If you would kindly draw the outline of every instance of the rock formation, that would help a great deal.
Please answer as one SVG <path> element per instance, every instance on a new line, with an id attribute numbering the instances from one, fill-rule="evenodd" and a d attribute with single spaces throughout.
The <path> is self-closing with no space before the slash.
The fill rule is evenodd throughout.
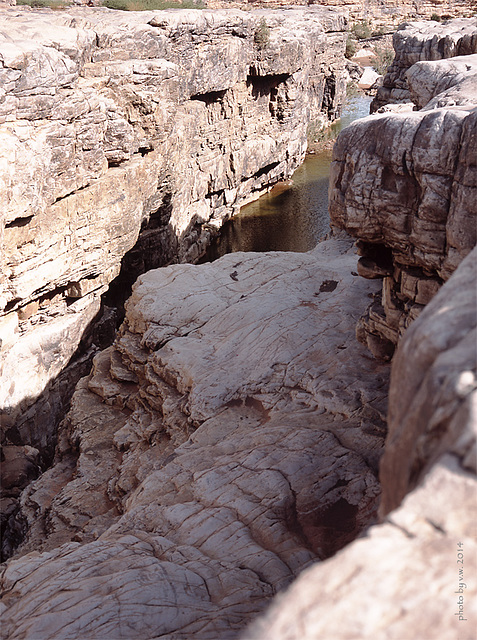
<path id="1" fill-rule="evenodd" d="M 218 8 L 234 6 L 243 8 L 251 5 L 255 6 L 274 7 L 296 5 L 310 5 L 318 4 L 322 6 L 346 7 L 350 14 L 351 20 L 356 23 L 365 21 L 375 29 L 395 27 L 405 20 L 429 20 L 432 16 L 438 20 L 459 17 L 470 17 L 474 14 L 475 8 L 472 0 L 385 0 L 360 0 L 300 0 L 250 0 L 246 2 L 238 0 L 207 0 L 207 6 Z"/>
<path id="2" fill-rule="evenodd" d="M 477 53 L 477 34 L 476 23 L 475 19 L 458 19 L 440 23 L 433 22 L 405 23 L 398 28 L 393 37 L 393 45 L 395 52 L 395 57 L 384 78 L 383 85 L 379 90 L 371 106 L 371 113 L 383 106 L 393 103 L 411 102 L 411 97 L 407 81 L 407 71 L 416 63 L 422 61 L 435 61 Z M 453 70 L 449 69 L 449 78 L 454 76 Z"/>
<path id="3" fill-rule="evenodd" d="M 372 637 L 378 639 L 471 637 L 477 623 L 475 572 L 476 543 L 472 538 L 476 487 L 476 317 L 475 180 L 475 108 L 472 104 L 473 56 L 454 61 L 421 62 L 407 72 L 412 95 L 421 110 L 369 116 L 342 133 L 336 145 L 330 198 L 333 221 L 359 239 L 358 277 L 351 239 L 337 232 L 309 253 L 235 253 L 207 265 L 173 264 L 140 276 L 125 307 L 125 318 L 113 345 L 95 355 L 93 370 L 78 383 L 69 412 L 61 426 L 54 464 L 20 494 L 21 512 L 10 507 L 9 527 L 26 534 L 22 545 L 0 571 L 2 630 L 9 639 L 138 639 L 150 638 L 263 640 Z M 145 232 L 168 225 L 182 192 L 156 170 L 160 152 L 142 144 L 130 160 L 120 143 L 125 130 L 144 142 L 150 129 L 128 115 L 129 130 L 112 118 L 121 134 L 110 136 L 111 165 L 106 172 L 120 196 L 126 170 L 133 183 L 131 197 L 150 183 L 138 181 L 149 171 L 161 187 L 139 216 L 156 220 Z M 178 12 L 165 19 L 168 26 L 140 22 L 141 43 L 151 52 L 150 28 L 166 30 L 165 38 L 197 38 L 207 61 L 208 45 Z M 34 448 L 21 444 L 8 448 L 7 470 L 29 482 L 39 460 Z M 196 88 L 186 103 L 192 114 L 208 113 L 212 124 L 219 108 L 209 93 L 223 91 L 214 84 L 205 100 Z M 375 355 L 387 356 L 400 338 L 393 362 L 386 435 L 386 406 L 389 365 L 376 359 L 353 337 L 359 321 L 358 334 Z M 243 628 L 306 567 L 310 567 L 253 627 Z M 81 307 L 92 290 L 79 276 L 67 294 Z M 190 228 L 180 235 L 173 226 L 179 256 L 191 255 Z M 262 50 L 256 57 L 257 73 L 277 74 Z M 103 193 L 92 184 L 56 202 Z M 189 150 L 191 125 L 181 137 L 161 141 L 169 153 L 179 138 Z M 272 179 L 274 167 L 261 185 L 255 166 L 249 189 L 260 189 Z M 366 321 L 358 320 L 368 297 L 376 299 Z M 5 323 L 13 338 L 16 325 L 12 307 Z M 281 103 L 277 92 L 275 107 L 267 96 L 268 115 Z M 225 24 L 205 13 L 214 24 L 219 35 Z M 103 71 L 89 80 L 97 91 Z M 66 301 L 58 298 L 53 305 L 60 313 Z M 115 65 L 101 59 L 88 64 Z M 201 81 L 191 70 L 191 84 Z M 89 279 L 101 283 L 101 273 Z"/>
<path id="4" fill-rule="evenodd" d="M 443 638 L 474 638 L 477 625 L 477 547 L 475 536 L 477 482 L 476 421 L 477 384 L 476 347 L 477 341 L 477 292 L 477 249 L 474 249 L 406 333 L 400 343 L 392 365 L 388 421 L 389 429 L 380 475 L 383 494 L 381 510 L 385 520 L 331 559 L 309 569 L 274 603 L 265 616 L 241 637 L 245 640 L 311 640 L 334 637 L 338 640 L 369 637 L 379 640 L 394 638 L 439 640 Z M 388 514 L 416 484 L 433 463 L 433 467 L 421 486 L 407 496 L 400 508 Z"/>
<path id="5" fill-rule="evenodd" d="M 406 76 L 410 94 L 419 110 L 399 112 L 385 111 L 354 123 L 340 135 L 334 148 L 330 192 L 330 215 L 333 223 L 357 238 L 360 256 L 358 271 L 363 277 L 383 279 L 382 291 L 358 326 L 358 336 L 377 357 L 390 358 L 403 331 L 417 316 L 476 243 L 477 184 L 475 178 L 475 149 L 477 130 L 477 54 L 431 62 L 421 61 L 409 68 Z M 477 47 L 477 20 L 450 22 L 444 34 L 440 25 L 435 26 L 436 36 L 421 24 L 406 26 L 397 39 L 397 43 L 407 43 L 411 48 L 407 55 L 397 53 L 397 60 L 415 60 L 417 41 L 418 58 L 446 48 L 455 54 Z"/>
<path id="6" fill-rule="evenodd" d="M 344 92 L 345 13 L 321 8 L 257 13 L 226 11 L 119 12 L 100 8 L 34 11 L 16 8 L 0 12 L 0 78 L 0 240 L 1 244 L 0 307 L 2 438 L 19 447 L 27 445 L 39 449 L 42 464 L 52 459 L 57 421 L 65 411 L 65 393 L 87 369 L 89 353 L 109 342 L 116 327 L 113 312 L 98 327 L 96 319 L 106 287 L 122 272 L 110 296 L 127 297 L 129 286 L 143 270 L 173 262 L 195 261 L 224 219 L 277 181 L 289 177 L 303 159 L 307 142 L 307 127 L 310 121 L 324 122 L 338 115 Z M 83 355 L 76 355 L 80 340 Z M 31 405 L 41 395 L 41 404 Z M 96 333 L 91 335 L 93 319 Z"/>
<path id="7" fill-rule="evenodd" d="M 379 498 L 377 466 L 382 450 L 388 367 L 375 361 L 354 338 L 354 326 L 367 295 L 376 290 L 376 283 L 358 278 L 350 269 L 355 260 L 349 239 L 330 239 L 309 253 L 232 254 L 206 266 L 176 265 L 152 271 L 139 278 L 126 308 L 126 317 L 114 346 L 96 356 L 93 372 L 79 384 L 62 431 L 56 464 L 22 493 L 22 511 L 31 528 L 17 558 L 7 563 L 3 573 L 4 604 L 3 625 L 9 638 L 115 638 L 232 638 L 262 608 L 268 599 L 313 560 L 327 557 L 353 539 L 375 517 Z M 65 584 L 74 584 L 74 592 L 64 597 Z"/>

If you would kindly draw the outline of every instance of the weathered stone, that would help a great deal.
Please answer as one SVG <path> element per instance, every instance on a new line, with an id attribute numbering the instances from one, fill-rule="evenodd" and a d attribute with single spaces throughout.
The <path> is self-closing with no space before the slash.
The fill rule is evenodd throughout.
<path id="1" fill-rule="evenodd" d="M 476 396 L 476 325 L 477 294 L 475 290 L 477 271 L 477 250 L 475 250 L 464 260 L 448 284 L 443 287 L 422 313 L 418 322 L 412 324 L 398 350 L 393 363 L 393 386 L 390 392 L 390 403 L 388 420 L 389 432 L 386 451 L 381 464 L 381 474 L 383 485 L 382 511 L 386 513 L 397 506 L 405 495 L 415 486 L 429 466 L 467 430 L 475 430 L 476 426 L 472 406 Z M 405 379 L 406 383 L 405 391 L 401 385 Z"/>
<path id="2" fill-rule="evenodd" d="M 462 470 L 454 456 L 446 455 L 432 470 L 421 487 L 407 497 L 400 508 L 390 514 L 386 523 L 373 527 L 361 538 L 329 560 L 304 571 L 288 590 L 278 596 L 264 617 L 240 636 L 244 640 L 312 640 L 332 637 L 338 640 L 372 637 L 378 640 L 422 638 L 433 640 L 444 638 L 474 638 L 477 621 L 475 574 L 477 570 L 477 547 L 474 534 L 475 528 L 477 482 L 475 476 Z"/>
<path id="3" fill-rule="evenodd" d="M 22 426 L 27 408 L 42 393 L 42 402 L 51 403 L 51 411 L 35 411 L 45 419 L 42 438 L 52 442 L 56 425 L 47 416 L 57 414 L 48 390 L 83 340 L 89 346 L 91 337 L 84 332 L 100 310 L 100 296 L 124 268 L 109 305 L 128 296 L 127 287 L 145 270 L 173 262 L 197 261 L 224 219 L 279 180 L 289 177 L 305 156 L 309 120 L 324 123 L 338 116 L 345 92 L 345 45 L 347 22 L 346 12 L 322 8 L 256 12 L 192 10 L 147 12 L 112 11 L 102 8 L 35 11 L 18 8 L 1 10 L 0 19 L 0 123 L 0 241 L 2 245 L 0 280 L 1 333 L 2 433 L 17 431 L 37 437 L 37 426 Z M 263 17 L 269 30 L 269 38 L 259 46 L 254 38 Z M 18 321 L 19 338 L 10 349 Z M 38 439 L 24 441 L 39 447 Z"/>
<path id="4" fill-rule="evenodd" d="M 473 250 L 402 338 L 392 365 L 388 421 L 389 429 L 380 472 L 383 493 L 380 510 L 384 520 L 331 559 L 306 570 L 285 593 L 278 596 L 266 614 L 240 636 L 244 640 L 312 640 L 331 637 L 341 640 L 366 637 L 382 640 L 409 638 L 473 638 L 477 624 L 477 586 L 474 579 L 477 569 L 477 547 L 475 539 L 475 523 L 477 515 L 477 422 L 475 410 L 477 397 L 476 308 L 477 249 Z"/>
<path id="5" fill-rule="evenodd" d="M 423 108 L 427 110 L 449 106 L 470 104 L 474 106 L 477 87 L 477 54 L 460 56 L 443 61 L 429 61 L 415 63 L 406 73 L 406 78 L 412 100 L 419 109 Z"/>
<path id="6" fill-rule="evenodd" d="M 417 106 L 425 107 L 419 111 L 385 112 L 357 121 L 340 134 L 334 148 L 330 190 L 330 215 L 333 223 L 369 245 L 386 246 L 393 257 L 382 273 L 385 278 L 381 312 L 375 304 L 361 324 L 358 335 L 377 355 L 389 341 L 396 344 L 399 337 L 476 244 L 477 183 L 475 161 L 477 93 L 470 90 L 477 77 L 475 55 L 462 55 L 457 58 L 419 63 L 408 69 L 407 74 Z M 439 26 L 406 25 L 398 34 L 395 44 L 399 60 L 411 61 L 416 57 L 450 55 L 467 52 L 477 41 L 477 23 L 473 20 L 462 20 Z M 373 267 L 373 256 L 367 252 L 358 265 L 358 272 L 365 277 L 378 276 L 380 269 Z"/>
<path id="7" fill-rule="evenodd" d="M 384 78 L 383 83 L 371 105 L 371 112 L 377 111 L 381 107 L 389 103 L 400 102 L 409 102 L 411 95 L 408 84 L 407 75 L 408 71 L 413 65 L 422 61 L 437 61 L 458 56 L 465 56 L 477 53 L 477 21 L 473 18 L 460 18 L 441 23 L 433 22 L 414 22 L 402 24 L 395 33 L 393 37 L 393 44 L 395 51 L 395 57 Z M 442 92 L 437 89 L 437 85 L 433 83 L 433 90 L 427 92 L 429 99 Z M 422 88 L 424 96 L 426 92 L 427 77 Z M 416 70 L 411 73 L 411 80 L 417 72 Z M 416 91 L 420 91 L 416 84 Z"/>
<path id="8" fill-rule="evenodd" d="M 353 252 L 349 239 L 331 238 L 309 253 L 230 254 L 210 265 L 173 265 L 141 276 L 127 305 L 127 315 L 115 345 L 97 357 L 94 372 L 79 385 L 61 435 L 56 464 L 22 494 L 22 515 L 32 527 L 18 557 L 7 562 L 3 572 L 4 601 L 3 626 L 12 638 L 41 633 L 43 639 L 68 637 L 81 632 L 82 638 L 143 638 L 170 634 L 178 638 L 233 638 L 277 590 L 286 585 L 313 560 L 327 557 L 352 539 L 375 515 L 380 493 L 376 475 L 383 440 L 387 367 L 372 360 L 353 338 L 358 307 L 378 283 L 352 276 Z M 75 596 L 63 602 L 61 618 L 56 607 L 74 574 Z"/>

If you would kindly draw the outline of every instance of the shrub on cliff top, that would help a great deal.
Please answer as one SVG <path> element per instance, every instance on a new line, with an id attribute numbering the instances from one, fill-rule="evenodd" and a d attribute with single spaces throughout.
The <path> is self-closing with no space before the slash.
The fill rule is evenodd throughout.
<path id="1" fill-rule="evenodd" d="M 364 19 L 352 25 L 351 30 L 357 39 L 362 40 L 370 38 L 372 32 L 370 24 L 367 20 Z"/>
<path id="2" fill-rule="evenodd" d="M 265 18 L 262 17 L 254 35 L 254 42 L 258 49 L 264 49 L 268 44 L 270 40 L 270 29 L 266 22 Z"/>
<path id="3" fill-rule="evenodd" d="M 357 51 L 357 45 L 356 40 L 354 40 L 349 34 L 346 42 L 345 55 L 346 59 L 351 59 L 355 54 Z"/>
<path id="4" fill-rule="evenodd" d="M 17 0 L 16 4 L 22 6 L 29 6 L 33 8 L 48 8 L 57 10 L 65 8 L 72 3 L 61 0 Z"/>
<path id="5" fill-rule="evenodd" d="M 391 64 L 394 58 L 394 49 L 389 46 L 382 46 L 376 45 L 374 51 L 375 49 L 375 58 L 373 62 L 373 66 L 376 72 L 381 75 L 385 74 L 387 69 Z"/>

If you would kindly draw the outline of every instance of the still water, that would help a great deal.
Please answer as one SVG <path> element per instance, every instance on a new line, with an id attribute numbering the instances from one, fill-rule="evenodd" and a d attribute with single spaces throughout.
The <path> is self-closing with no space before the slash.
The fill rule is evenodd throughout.
<path id="1" fill-rule="evenodd" d="M 332 151 L 326 150 L 314 155 L 309 155 L 294 174 L 290 184 L 280 184 L 257 200 L 243 207 L 240 212 L 223 226 L 220 235 L 212 245 L 203 261 L 210 261 L 228 253 L 239 251 L 267 251 L 271 250 L 304 252 L 312 249 L 329 230 L 328 201 L 328 186 Z M 341 119 L 332 125 L 332 133 L 336 133 L 356 119 L 368 115 L 371 98 L 364 96 L 357 96 L 347 100 Z"/>

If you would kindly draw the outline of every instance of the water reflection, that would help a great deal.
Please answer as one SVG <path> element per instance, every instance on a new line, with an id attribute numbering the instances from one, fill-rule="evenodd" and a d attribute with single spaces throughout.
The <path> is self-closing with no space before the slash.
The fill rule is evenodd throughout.
<path id="1" fill-rule="evenodd" d="M 213 243 L 203 261 L 210 261 L 228 253 L 239 251 L 268 251 L 272 250 L 305 252 L 313 248 L 329 230 L 328 197 L 329 170 L 332 152 L 327 150 L 315 155 L 309 155 L 293 176 L 291 183 L 278 185 L 269 193 L 242 208 L 239 214 L 224 224 L 218 239 Z M 364 96 L 358 96 L 349 100 L 342 117 L 333 127 L 336 132 L 349 125 L 353 120 L 368 115 L 371 98 Z"/>

